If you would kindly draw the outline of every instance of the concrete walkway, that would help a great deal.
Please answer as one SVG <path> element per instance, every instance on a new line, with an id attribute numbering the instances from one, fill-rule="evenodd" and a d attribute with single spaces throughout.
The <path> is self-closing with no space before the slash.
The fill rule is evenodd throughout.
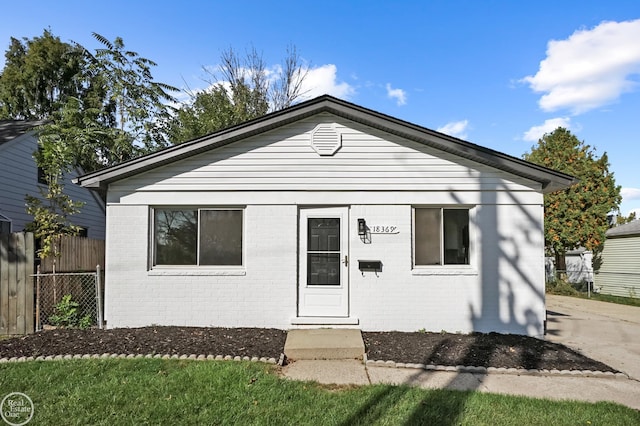
<path id="1" fill-rule="evenodd" d="M 284 367 L 283 372 L 285 377 L 296 380 L 315 381 L 325 384 L 352 385 L 385 384 L 407 384 L 428 389 L 432 388 L 475 391 L 561 400 L 575 400 L 591 402 L 606 401 L 615 402 L 635 409 L 640 410 L 640 382 L 631 379 L 619 378 L 604 378 L 549 375 L 520 375 L 495 373 L 483 374 L 437 371 L 427 371 L 419 369 L 394 368 L 372 365 L 365 365 L 359 360 L 300 360 Z"/>
<path id="2" fill-rule="evenodd" d="M 603 362 L 627 374 L 630 378 L 608 378 L 555 375 L 526 375 L 491 373 L 481 374 L 464 372 L 430 371 L 408 368 L 396 368 L 367 364 L 357 360 L 298 360 L 283 368 L 284 377 L 297 380 L 309 380 L 327 384 L 350 385 L 364 385 L 381 383 L 392 384 L 406 384 L 429 388 L 468 390 L 562 400 L 568 399 L 591 402 L 606 401 L 615 402 L 640 410 L 640 308 L 559 296 L 547 296 L 548 316 L 547 339 L 571 347 L 590 357 Z"/>

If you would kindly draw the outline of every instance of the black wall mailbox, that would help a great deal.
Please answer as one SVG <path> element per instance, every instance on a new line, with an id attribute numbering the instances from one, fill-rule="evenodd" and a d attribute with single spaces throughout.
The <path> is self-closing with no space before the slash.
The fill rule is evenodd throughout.
<path id="1" fill-rule="evenodd" d="M 358 260 L 359 266 L 359 270 L 363 271 L 380 272 L 382 271 L 382 262 L 378 260 Z"/>

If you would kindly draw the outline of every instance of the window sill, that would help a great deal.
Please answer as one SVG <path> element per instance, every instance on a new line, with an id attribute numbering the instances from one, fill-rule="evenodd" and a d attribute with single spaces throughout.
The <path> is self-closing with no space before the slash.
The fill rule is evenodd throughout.
<path id="1" fill-rule="evenodd" d="M 158 268 L 147 271 L 149 276 L 245 276 L 247 271 L 243 268 L 233 269 L 223 268 L 225 269 L 207 269 L 195 268 L 191 269 L 183 268 Z"/>
<path id="2" fill-rule="evenodd" d="M 415 267 L 412 270 L 412 275 L 420 276 L 423 275 L 432 275 L 430 276 L 438 275 L 442 276 L 446 275 L 465 276 L 478 276 L 478 271 L 474 268 L 470 266 L 450 265 L 446 265 L 444 266 L 435 266 Z"/>

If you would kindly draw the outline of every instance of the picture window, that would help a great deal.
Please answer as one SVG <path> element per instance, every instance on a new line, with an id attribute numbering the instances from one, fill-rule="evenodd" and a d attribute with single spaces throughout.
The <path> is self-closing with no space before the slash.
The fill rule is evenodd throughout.
<path id="1" fill-rule="evenodd" d="M 243 262 L 243 209 L 188 209 L 156 208 L 153 212 L 153 265 L 231 266 L 241 266 Z"/>

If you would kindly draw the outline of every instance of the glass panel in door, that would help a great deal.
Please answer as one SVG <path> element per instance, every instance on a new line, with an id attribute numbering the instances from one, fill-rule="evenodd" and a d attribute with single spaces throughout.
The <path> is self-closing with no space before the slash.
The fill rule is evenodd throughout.
<path id="1" fill-rule="evenodd" d="M 321 285 L 340 286 L 341 248 L 340 240 L 341 236 L 340 227 L 340 218 L 308 218 L 307 231 L 307 285 Z"/>

